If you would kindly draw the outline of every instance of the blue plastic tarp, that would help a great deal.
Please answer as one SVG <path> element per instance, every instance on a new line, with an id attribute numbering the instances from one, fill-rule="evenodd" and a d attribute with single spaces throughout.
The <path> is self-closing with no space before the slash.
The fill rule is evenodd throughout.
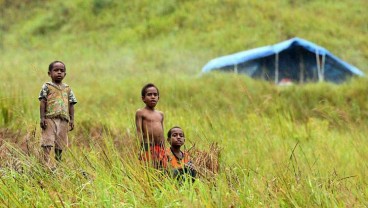
<path id="1" fill-rule="evenodd" d="M 275 80 L 275 70 L 278 70 L 279 76 L 279 80 L 285 77 L 289 78 L 294 81 L 315 81 L 318 77 L 323 76 L 323 79 L 328 81 L 339 82 L 344 80 L 348 77 L 354 75 L 362 76 L 365 74 L 357 68 L 341 60 L 324 48 L 306 40 L 297 37 L 279 43 L 274 45 L 266 46 L 245 51 L 217 58 L 210 61 L 202 68 L 202 72 L 209 72 L 213 70 L 234 71 L 235 66 L 238 73 L 245 73 L 252 77 L 265 78 L 271 80 Z"/>

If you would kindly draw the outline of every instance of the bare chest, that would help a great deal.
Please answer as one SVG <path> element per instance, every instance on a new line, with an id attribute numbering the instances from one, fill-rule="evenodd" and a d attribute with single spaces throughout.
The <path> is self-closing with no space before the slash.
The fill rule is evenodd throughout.
<path id="1" fill-rule="evenodd" d="M 162 119 L 162 115 L 158 113 L 147 113 L 149 114 L 145 114 L 143 117 L 143 122 L 154 123 L 161 123 L 163 118 Z"/>

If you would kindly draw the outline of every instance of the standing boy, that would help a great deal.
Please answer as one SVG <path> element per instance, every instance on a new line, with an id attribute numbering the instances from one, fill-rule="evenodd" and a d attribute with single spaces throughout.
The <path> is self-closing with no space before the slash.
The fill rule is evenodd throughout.
<path id="1" fill-rule="evenodd" d="M 159 91 L 157 87 L 152 83 L 148 83 L 142 88 L 141 92 L 142 100 L 145 104 L 145 107 L 137 110 L 135 115 L 137 135 L 140 140 L 142 151 L 140 155 L 140 160 L 152 162 L 153 167 L 159 169 L 165 168 L 167 163 L 167 159 L 165 155 L 165 143 L 163 123 L 164 117 L 163 113 L 155 109 L 156 106 L 159 100 Z"/>
<path id="2" fill-rule="evenodd" d="M 68 123 L 70 128 L 70 131 L 74 129 L 74 105 L 77 101 L 70 87 L 66 84 L 62 82 L 66 75 L 66 68 L 64 63 L 60 61 L 55 61 L 49 64 L 48 74 L 51 78 L 51 82 L 47 82 L 43 85 L 39 96 L 40 104 L 40 124 L 42 131 L 41 146 L 43 150 L 43 159 L 47 166 L 50 166 L 50 153 L 53 146 L 54 148 L 56 161 L 61 161 L 61 157 L 63 149 L 68 146 Z"/>

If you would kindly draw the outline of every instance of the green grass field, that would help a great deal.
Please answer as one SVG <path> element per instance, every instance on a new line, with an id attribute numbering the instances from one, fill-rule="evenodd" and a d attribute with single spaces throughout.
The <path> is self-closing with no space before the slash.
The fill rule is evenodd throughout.
<path id="1" fill-rule="evenodd" d="M 356 78 L 340 85 L 328 83 L 315 83 L 282 87 L 244 76 L 216 73 L 199 76 L 202 66 L 215 57 L 282 41 L 295 36 L 307 39 L 318 44 L 367 73 L 368 50 L 366 1 L 295 1 L 289 0 L 269 1 L 237 0 L 165 1 L 121 1 L 105 0 L 83 1 L 15 1 L 0 0 L 1 13 L 0 28 L 0 207 L 364 207 L 368 206 L 367 154 L 368 116 L 368 83 L 366 77 Z M 217 144 L 220 149 L 219 172 L 215 174 L 203 171 L 194 184 L 187 182 L 180 188 L 170 179 L 140 164 L 137 158 L 134 117 L 136 109 L 145 106 L 140 97 L 141 86 L 151 81 L 160 88 L 160 100 L 157 108 L 165 113 L 165 130 L 179 124 L 187 134 L 186 148 L 208 152 L 212 150 L 211 144 Z M 79 102 L 75 107 L 75 130 L 69 133 L 71 144 L 56 172 L 52 173 L 40 164 L 40 138 L 38 93 L 43 83 L 50 80 L 47 74 L 48 63 L 61 59 L 67 66 L 67 76 L 63 81 L 71 86 Z"/>

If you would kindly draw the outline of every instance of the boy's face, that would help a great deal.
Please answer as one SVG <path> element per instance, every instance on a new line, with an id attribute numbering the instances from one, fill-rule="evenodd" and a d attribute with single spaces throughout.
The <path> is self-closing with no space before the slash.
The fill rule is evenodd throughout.
<path id="1" fill-rule="evenodd" d="M 182 129 L 178 128 L 173 128 L 171 131 L 171 136 L 172 137 L 168 138 L 168 142 L 172 145 L 171 146 L 181 147 L 180 146 L 184 145 L 185 139 L 184 133 Z"/>
<path id="2" fill-rule="evenodd" d="M 51 78 L 54 83 L 61 83 L 65 76 L 66 76 L 66 72 L 65 67 L 62 63 L 56 62 L 58 63 L 54 63 L 52 68 L 51 71 L 48 72 L 48 74 Z"/>
<path id="3" fill-rule="evenodd" d="M 144 95 L 142 98 L 143 102 L 149 107 L 151 107 L 151 108 L 156 106 L 158 102 L 159 98 L 158 92 L 156 88 L 154 87 L 150 87 L 146 89 L 145 97 Z"/>

